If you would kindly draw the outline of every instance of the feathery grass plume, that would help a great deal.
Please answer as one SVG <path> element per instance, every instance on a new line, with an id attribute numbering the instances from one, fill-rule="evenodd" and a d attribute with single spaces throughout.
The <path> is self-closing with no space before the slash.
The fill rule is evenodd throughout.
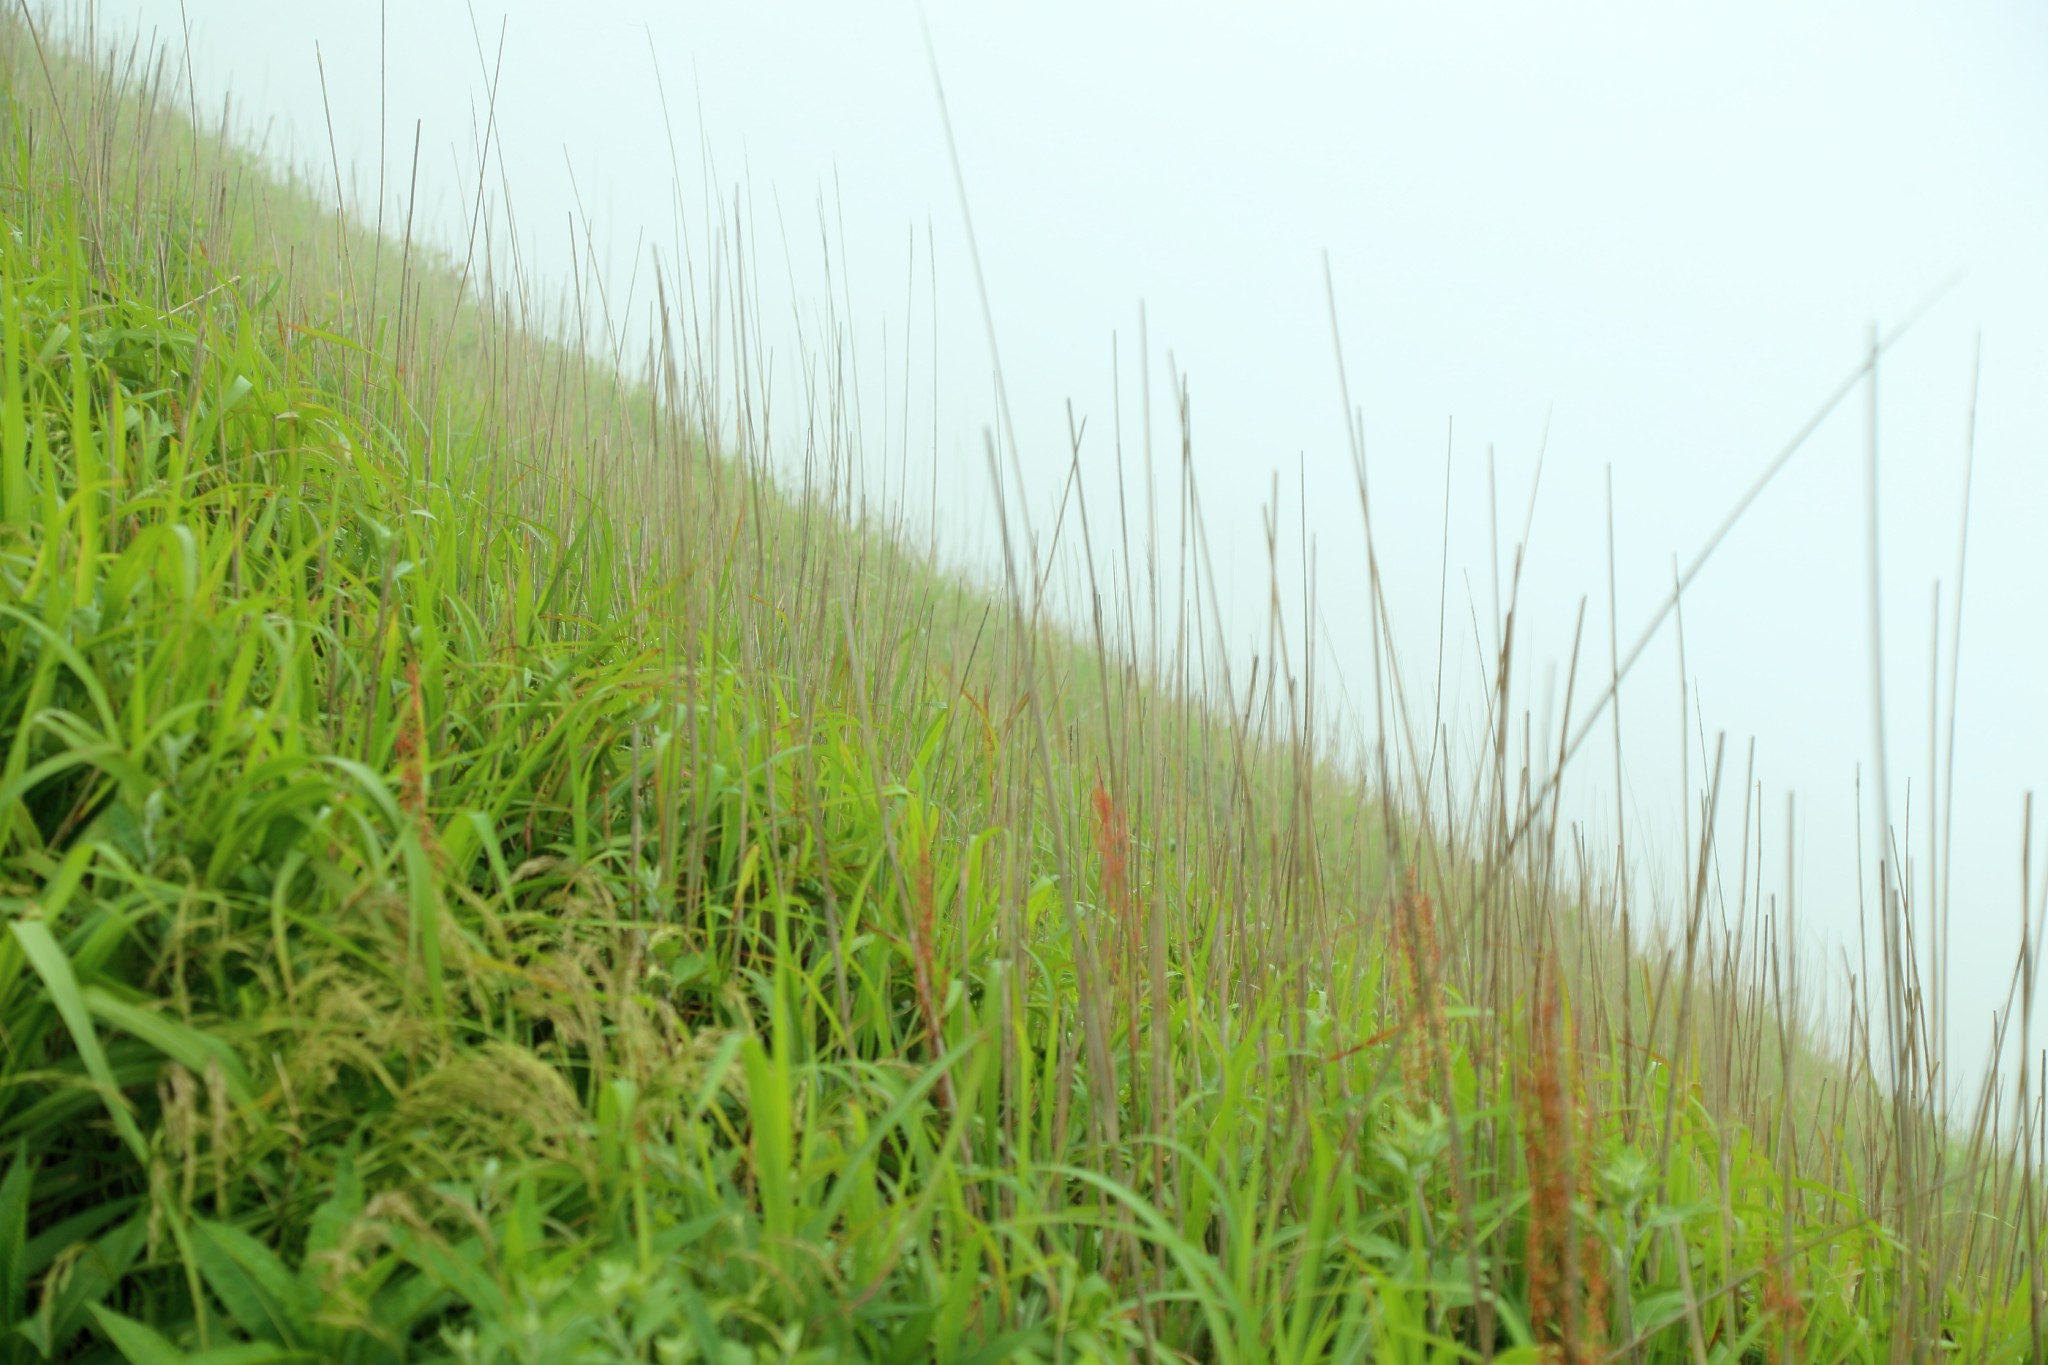
<path id="1" fill-rule="evenodd" d="M 1098 777 L 1090 794 L 1094 841 L 1099 858 L 1101 891 L 1111 922 L 1111 932 L 1105 939 L 1111 950 L 1107 973 L 1112 987 L 1135 987 L 1135 982 L 1126 979 L 1141 963 L 1141 946 L 1146 942 L 1140 902 L 1134 897 L 1130 883 L 1131 838 L 1123 808 Z M 1136 1026 L 1134 1007 L 1131 1025 Z"/>
<path id="2" fill-rule="evenodd" d="M 1524 1246 L 1530 1326 L 1548 1359 L 1571 1365 L 1602 1359 L 1607 1294 L 1604 1248 L 1594 1218 L 1581 1223 L 1577 1205 L 1593 1199 L 1592 1131 L 1569 1045 L 1560 1028 L 1563 989 L 1547 953 L 1539 953 L 1528 1014 L 1528 1048 L 1517 1081 L 1528 1210 Z"/>
<path id="3" fill-rule="evenodd" d="M 1762 1253 L 1765 1263 L 1759 1308 L 1769 1335 L 1766 1347 L 1766 1358 L 1770 1365 L 1794 1365 L 1803 1358 L 1798 1348 L 1804 1329 L 1805 1307 L 1797 1282 L 1794 1261 L 1767 1231 L 1762 1238 Z"/>
<path id="4" fill-rule="evenodd" d="M 913 984 L 928 1055 L 935 1059 L 946 1053 L 941 1004 L 943 998 L 941 969 L 935 947 L 937 930 L 935 873 L 928 835 L 919 839 L 915 861 L 910 912 L 906 920 L 913 970 Z M 939 1093 L 948 1113 L 956 1108 L 953 1079 L 948 1073 L 939 1078 Z"/>
<path id="5" fill-rule="evenodd" d="M 1402 1073 L 1405 1090 L 1418 1101 L 1436 1095 L 1444 1080 L 1437 1072 L 1443 1037 L 1441 1002 L 1443 993 L 1442 964 L 1434 905 L 1429 895 L 1418 890 L 1418 871 L 1412 863 L 1406 870 L 1400 894 L 1395 898 L 1392 942 L 1399 985 L 1401 1019 L 1395 1027 L 1403 1028 Z"/>
<path id="6" fill-rule="evenodd" d="M 432 841 L 433 829 L 428 813 L 428 786 L 425 724 L 419 665 L 417 659 L 409 659 L 405 669 L 401 719 L 393 751 L 392 764 L 398 775 L 398 801 L 400 808 L 414 820 L 424 841 Z"/>

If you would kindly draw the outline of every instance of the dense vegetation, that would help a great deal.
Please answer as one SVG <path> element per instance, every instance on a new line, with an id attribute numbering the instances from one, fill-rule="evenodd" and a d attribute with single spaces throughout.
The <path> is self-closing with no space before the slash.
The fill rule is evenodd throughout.
<path id="1" fill-rule="evenodd" d="M 1185 1360 L 1820 1360 L 2040 1358 L 2039 1094 L 1996 1092 L 1961 1126 L 1936 1124 L 1930 1063 L 1901 1042 L 1921 1028 L 1911 954 L 1888 974 L 1897 1027 L 1859 1012 L 1847 1052 L 1813 1043 L 1776 914 L 1747 874 L 1730 902 L 1702 850 L 1686 902 L 1632 910 L 1543 819 L 1544 784 L 1508 736 L 1454 811 L 1393 751 L 1361 781 L 1320 742 L 1284 651 L 1238 686 L 1204 638 L 1201 544 L 1179 653 L 1142 643 L 1129 584 L 1078 634 L 1048 619 L 1038 543 L 1018 534 L 1007 593 L 988 601 L 937 573 L 900 532 L 856 517 L 839 403 L 820 401 L 810 485 L 778 487 L 750 411 L 745 289 L 665 276 L 666 341 L 635 383 L 605 319 L 577 347 L 519 280 L 366 231 L 179 115 L 163 66 L 73 63 L 16 20 L 0 21 L 0 764 L 0 1361 Z M 734 278 L 739 254 L 714 234 L 708 281 Z"/>

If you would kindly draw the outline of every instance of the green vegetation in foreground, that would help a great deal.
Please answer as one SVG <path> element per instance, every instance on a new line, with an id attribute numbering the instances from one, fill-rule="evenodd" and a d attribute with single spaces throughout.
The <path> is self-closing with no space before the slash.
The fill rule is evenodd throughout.
<path id="1" fill-rule="evenodd" d="M 1941 1334 L 1958 1359 L 2023 1359 L 2038 1336 L 2034 1185 L 1985 1141 L 1953 1154 L 1873 1099 L 1868 1071 L 1793 1107 L 1776 1082 L 1793 1053 L 1739 949 L 1612 943 L 1605 921 L 1519 865 L 1376 836 L 1380 808 L 1256 725 L 1170 698 L 1109 657 L 999 607 L 989 615 L 899 551 L 674 436 L 706 374 L 671 382 L 664 408 L 458 296 L 451 271 L 334 225 L 241 158 L 147 130 L 170 112 L 42 64 L 7 20 L 0 283 L 0 1313 L 0 1361 L 1219 1360 L 1876 1360 Z M 344 292 L 313 265 L 376 251 L 393 289 Z"/>

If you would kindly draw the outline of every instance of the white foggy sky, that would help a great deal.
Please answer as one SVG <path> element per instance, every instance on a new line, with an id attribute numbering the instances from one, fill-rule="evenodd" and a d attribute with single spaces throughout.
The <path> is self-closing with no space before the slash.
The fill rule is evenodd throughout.
<path id="1" fill-rule="evenodd" d="M 1252 17 L 1211 6 L 933 4 L 928 16 L 962 156 L 1035 514 L 1046 521 L 1067 466 L 1064 400 L 1090 419 L 1084 460 L 1099 536 L 1111 505 L 1111 332 L 1119 335 L 1127 464 L 1137 457 L 1137 303 L 1148 305 L 1161 470 L 1178 455 L 1165 376 L 1169 349 L 1191 383 L 1197 470 L 1236 637 L 1262 646 L 1267 585 L 1259 510 L 1279 469 L 1286 558 L 1296 555 L 1302 471 L 1334 661 L 1368 707 L 1361 537 L 1323 295 L 1321 252 L 1331 259 L 1354 399 L 1363 408 L 1381 552 L 1404 670 L 1426 701 L 1434 665 L 1446 423 L 1453 420 L 1447 706 L 1468 723 L 1482 700 L 1466 583 L 1491 641 L 1485 455 L 1497 448 L 1503 540 L 1520 529 L 1547 413 L 1551 431 L 1522 593 L 1522 708 L 1540 709 L 1545 664 L 1563 671 L 1580 594 L 1589 595 L 1583 677 L 1606 673 L 1604 470 L 1614 469 L 1623 649 L 1748 482 L 1860 359 L 1870 323 L 1888 326 L 1959 268 L 1964 280 L 1881 366 L 1884 573 L 1894 820 L 1911 779 L 1915 873 L 1924 861 L 1930 605 L 1937 578 L 1951 619 L 1972 344 L 1984 339 L 1953 819 L 1958 1064 L 1973 1064 L 2018 941 L 2020 798 L 2048 775 L 2042 610 L 2048 572 L 2048 19 L 2029 5 L 1755 4 L 1713 6 L 1268 6 Z M 499 142 L 523 234 L 566 280 L 570 166 L 622 284 L 637 235 L 672 242 L 670 157 L 654 79 L 659 56 L 694 214 L 702 139 L 724 188 L 752 186 L 765 315 L 822 309 L 817 197 L 843 222 L 869 441 L 879 447 L 885 354 L 891 451 L 900 443 L 907 255 L 914 234 L 909 470 L 920 515 L 933 454 L 928 227 L 938 258 L 937 499 L 954 550 L 994 562 L 981 430 L 991 419 L 990 364 L 915 9 L 907 6 L 476 2 L 487 50 L 506 21 Z M 1872 753 L 1864 532 L 1864 398 L 1848 401 L 1752 511 L 1685 598 L 1686 648 L 1708 743 L 1728 732 L 1727 798 L 1738 811 L 1745 745 L 1756 739 L 1767 887 L 1783 888 L 1785 792 L 1799 795 L 1801 937 L 1855 946 L 1855 771 Z M 314 43 L 323 54 L 340 158 L 372 190 L 378 165 L 379 5 L 186 0 L 202 100 L 233 88 L 246 127 L 272 123 L 274 146 L 329 175 Z M 423 208 L 452 239 L 484 89 L 464 4 L 409 0 L 388 7 L 385 161 L 399 183 L 421 120 Z M 1679 808 L 1676 644 L 1667 628 L 1623 693 L 1631 823 L 1671 836 Z M 1566 787 L 1597 848 L 1612 839 L 1612 754 L 1603 728 Z M 178 34 L 177 0 L 103 0 L 101 25 Z M 1723 867 L 1732 897 L 1739 826 L 1728 816 Z M 794 391 L 794 334 L 781 335 L 779 371 Z"/>

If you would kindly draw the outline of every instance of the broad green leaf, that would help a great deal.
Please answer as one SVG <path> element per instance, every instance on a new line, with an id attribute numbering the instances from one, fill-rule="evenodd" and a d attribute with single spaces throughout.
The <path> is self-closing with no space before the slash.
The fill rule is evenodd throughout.
<path id="1" fill-rule="evenodd" d="M 26 1294 L 29 1274 L 28 1215 L 33 1186 L 34 1160 L 25 1141 L 18 1145 L 4 1176 L 0 1178 L 0 1322 L 11 1323 L 20 1321 L 26 1310 Z"/>
<path id="2" fill-rule="evenodd" d="M 124 1001 L 99 986 L 86 986 L 80 994 L 93 1015 L 147 1043 L 196 1074 L 204 1076 L 210 1064 L 218 1065 L 232 1099 L 247 1106 L 256 1100 L 253 1084 L 239 1057 L 226 1042 L 160 1012 Z"/>
<path id="3" fill-rule="evenodd" d="M 182 1352 L 172 1343 L 149 1326 L 99 1305 L 93 1305 L 94 1319 L 130 1365 L 269 1365 L 273 1362 L 311 1360 L 308 1354 L 264 1343 L 236 1343 L 191 1353 Z"/>
<path id="4" fill-rule="evenodd" d="M 185 1365 L 189 1358 L 167 1339 L 140 1322 L 96 1304 L 91 1309 L 95 1320 L 130 1365 Z"/>
<path id="5" fill-rule="evenodd" d="M 44 981 L 52 1002 L 67 1026 L 88 1076 L 96 1085 L 122 1139 L 139 1164 L 149 1161 L 148 1147 L 109 1066 L 92 1025 L 90 1014 L 68 960 L 42 920 L 22 919 L 10 926 L 27 959 Z"/>
<path id="6" fill-rule="evenodd" d="M 194 1220 L 191 1227 L 191 1246 L 204 1280 L 243 1331 L 259 1339 L 296 1346 L 308 1326 L 304 1319 L 310 1306 L 300 1284 L 273 1251 L 239 1228 L 208 1220 Z"/>

